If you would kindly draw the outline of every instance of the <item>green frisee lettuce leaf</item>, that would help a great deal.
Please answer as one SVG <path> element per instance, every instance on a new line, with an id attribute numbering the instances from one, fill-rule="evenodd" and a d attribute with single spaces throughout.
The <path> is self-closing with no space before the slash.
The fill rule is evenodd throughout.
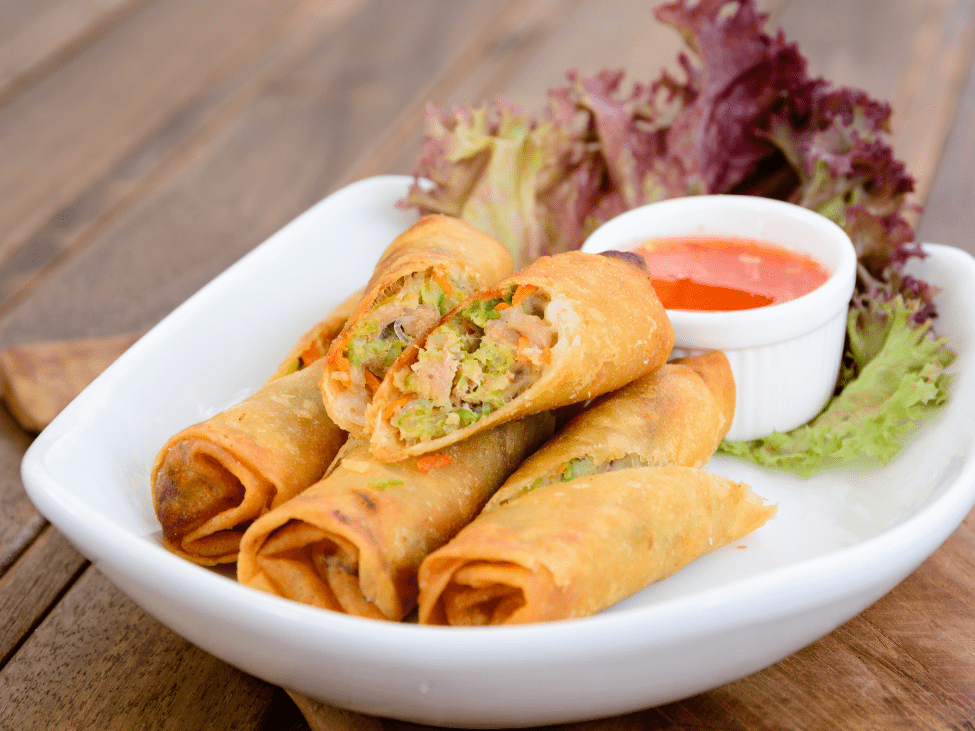
<path id="1" fill-rule="evenodd" d="M 762 439 L 744 442 L 723 442 L 718 451 L 748 459 L 760 465 L 781 468 L 808 478 L 829 462 L 847 462 L 870 457 L 885 465 L 901 450 L 905 436 L 922 420 L 946 402 L 951 378 L 947 370 L 955 356 L 945 345 L 944 339 L 930 338 L 930 320 L 921 325 L 913 325 L 917 305 L 896 297 L 883 303 L 871 302 L 872 311 L 866 314 L 851 309 L 848 325 L 851 352 L 856 362 L 851 366 L 858 372 L 812 421 L 787 433 L 777 432 Z"/>

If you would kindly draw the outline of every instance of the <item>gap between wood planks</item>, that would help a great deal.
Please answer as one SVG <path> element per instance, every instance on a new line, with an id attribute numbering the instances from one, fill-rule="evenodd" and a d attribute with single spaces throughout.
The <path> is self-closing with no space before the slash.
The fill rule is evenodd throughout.
<path id="1" fill-rule="evenodd" d="M 0 577 L 0 670 L 4 667 L 33 632 L 91 564 L 80 554 L 50 524 L 46 524 Z"/>

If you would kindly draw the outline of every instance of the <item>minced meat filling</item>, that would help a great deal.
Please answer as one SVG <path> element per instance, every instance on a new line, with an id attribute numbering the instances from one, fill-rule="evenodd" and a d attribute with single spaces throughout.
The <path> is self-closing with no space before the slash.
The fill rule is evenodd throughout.
<path id="1" fill-rule="evenodd" d="M 372 393 L 391 365 L 407 346 L 433 326 L 462 299 L 465 289 L 453 279 L 428 271 L 416 275 L 386 296 L 374 309 L 372 316 L 362 321 L 352 330 L 345 355 L 349 363 L 349 385 L 365 387 Z"/>
<path id="2" fill-rule="evenodd" d="M 392 423 L 399 431 L 402 439 L 410 444 L 440 437 L 465 426 L 496 410 L 528 388 L 548 361 L 556 338 L 554 328 L 543 319 L 547 298 L 535 288 L 526 285 L 511 287 L 503 296 L 476 301 L 459 312 L 449 321 L 431 332 L 410 372 L 397 374 L 396 384 L 400 391 L 416 396 L 392 416 Z"/>

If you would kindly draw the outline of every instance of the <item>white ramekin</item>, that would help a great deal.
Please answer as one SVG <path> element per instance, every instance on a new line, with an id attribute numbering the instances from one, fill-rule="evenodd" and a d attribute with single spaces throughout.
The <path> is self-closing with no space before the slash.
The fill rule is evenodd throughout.
<path id="1" fill-rule="evenodd" d="M 729 359 L 736 384 L 736 409 L 728 440 L 749 440 L 764 437 L 775 431 L 785 432 L 806 423 L 820 411 L 834 391 L 843 351 L 848 309 L 856 278 L 856 254 L 849 237 L 838 225 L 816 212 L 786 202 L 751 196 L 713 195 L 672 199 L 635 208 L 601 225 L 584 243 L 582 251 L 631 250 L 647 239 L 703 235 L 753 239 L 810 255 L 832 274 L 825 283 L 813 291 L 792 301 L 746 310 L 719 312 L 667 310 L 675 331 L 674 358 L 714 350 L 722 350 Z"/>

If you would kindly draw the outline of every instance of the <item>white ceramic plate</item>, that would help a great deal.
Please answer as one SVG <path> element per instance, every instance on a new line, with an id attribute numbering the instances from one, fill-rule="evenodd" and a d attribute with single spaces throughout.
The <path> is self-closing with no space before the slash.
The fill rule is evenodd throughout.
<path id="1" fill-rule="evenodd" d="M 36 507 L 99 569 L 152 615 L 205 650 L 267 681 L 341 707 L 425 723 L 473 727 L 535 725 L 617 714 L 697 694 L 766 667 L 833 630 L 886 593 L 919 565 L 953 532 L 975 503 L 975 353 L 975 287 L 975 259 L 958 250 L 933 244 L 918 271 L 941 286 L 939 329 L 951 335 L 958 357 L 953 399 L 938 420 L 924 426 L 893 463 L 882 469 L 841 469 L 806 482 L 716 457 L 711 469 L 751 483 L 758 493 L 779 504 L 779 516 L 746 539 L 706 556 L 672 577 L 593 618 L 512 628 L 440 628 L 362 619 L 320 610 L 253 591 L 218 573 L 181 560 L 163 549 L 150 500 L 148 473 L 154 455 L 170 435 L 255 391 L 300 333 L 366 280 L 379 253 L 414 217 L 393 207 L 406 191 L 408 177 L 370 178 L 343 189 L 307 212 L 197 293 L 137 343 L 88 388 L 36 440 L 23 461 L 23 480 Z"/>

